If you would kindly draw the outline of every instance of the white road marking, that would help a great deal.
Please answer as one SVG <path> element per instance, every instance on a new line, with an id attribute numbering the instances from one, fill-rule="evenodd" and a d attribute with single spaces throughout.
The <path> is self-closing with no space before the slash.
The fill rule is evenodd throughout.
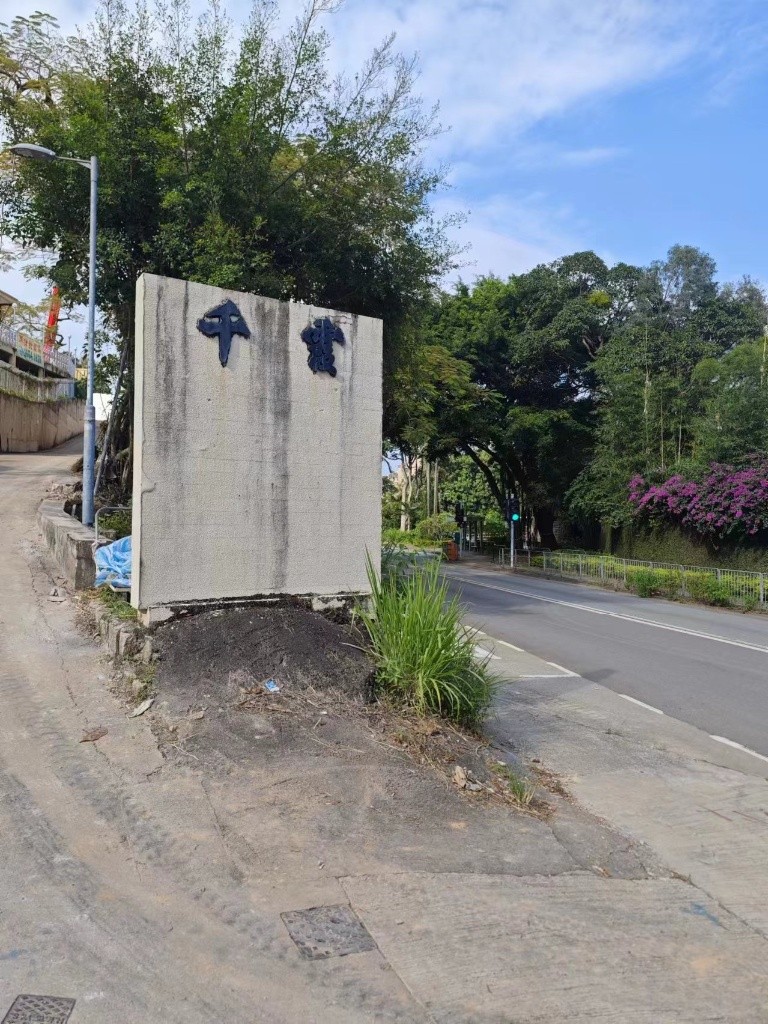
<path id="1" fill-rule="evenodd" d="M 492 638 L 494 642 L 500 644 L 509 648 L 519 653 L 528 653 L 523 649 L 512 644 L 506 641 L 496 638 Z"/>
<path id="2" fill-rule="evenodd" d="M 545 663 L 558 670 L 567 676 L 572 677 L 577 677 L 578 673 L 572 671 L 565 668 L 557 663 L 550 661 Z"/>
<path id="3" fill-rule="evenodd" d="M 541 674 L 532 674 L 526 673 L 519 676 L 524 679 L 565 679 L 576 675 L 574 673 Z"/>
<path id="4" fill-rule="evenodd" d="M 720 636 L 623 613 L 596 608 L 580 604 L 542 596 L 519 590 L 480 582 L 444 572 L 445 576 L 470 585 L 525 597 L 530 599 L 635 623 L 746 649 L 768 654 L 768 646 L 757 645 Z"/>
<path id="5" fill-rule="evenodd" d="M 644 708 L 660 715 L 664 715 L 663 711 L 653 706 L 625 694 L 617 694 L 622 698 Z"/>
<path id="6" fill-rule="evenodd" d="M 489 658 L 492 660 L 500 660 L 499 656 L 491 652 L 486 650 L 478 645 L 474 645 L 474 650 L 476 654 L 482 658 Z"/>
<path id="7" fill-rule="evenodd" d="M 768 757 L 765 756 L 739 743 L 723 737 L 715 735 L 711 735 L 710 738 L 714 740 L 751 755 L 765 762 L 768 762 Z"/>

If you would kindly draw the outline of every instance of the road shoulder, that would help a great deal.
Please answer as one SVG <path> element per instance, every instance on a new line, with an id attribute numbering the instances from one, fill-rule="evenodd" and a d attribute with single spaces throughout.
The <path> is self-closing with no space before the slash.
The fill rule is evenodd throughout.
<path id="1" fill-rule="evenodd" d="M 533 759 L 560 777 L 566 790 L 586 809 L 636 841 L 649 847 L 673 873 L 688 880 L 759 934 L 768 936 L 768 880 L 765 867 L 768 857 L 768 761 L 724 745 L 699 730 L 568 671 L 488 636 L 480 641 L 494 656 L 493 666 L 505 681 L 489 731 L 495 742 L 525 759 Z"/>

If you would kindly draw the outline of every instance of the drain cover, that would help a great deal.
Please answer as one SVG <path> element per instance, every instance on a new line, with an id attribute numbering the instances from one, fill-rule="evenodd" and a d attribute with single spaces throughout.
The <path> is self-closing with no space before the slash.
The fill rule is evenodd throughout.
<path id="1" fill-rule="evenodd" d="M 66 998 L 25 994 L 18 996 L 3 1020 L 2 1024 L 66 1024 L 75 1005 L 75 1000 Z"/>
<path id="2" fill-rule="evenodd" d="M 283 913 L 281 917 L 290 935 L 304 957 L 311 959 L 318 959 L 373 950 L 377 947 L 370 934 L 352 909 L 345 905 L 315 907 L 307 910 Z"/>

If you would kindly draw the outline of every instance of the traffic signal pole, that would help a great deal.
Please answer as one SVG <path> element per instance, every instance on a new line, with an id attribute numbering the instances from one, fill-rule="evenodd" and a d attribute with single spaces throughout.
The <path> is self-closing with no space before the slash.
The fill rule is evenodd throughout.
<path id="1" fill-rule="evenodd" d="M 505 500 L 505 511 L 510 527 L 510 565 L 513 570 L 515 567 L 515 528 L 516 522 L 520 520 L 520 502 L 518 497 L 513 494 L 509 494 Z"/>

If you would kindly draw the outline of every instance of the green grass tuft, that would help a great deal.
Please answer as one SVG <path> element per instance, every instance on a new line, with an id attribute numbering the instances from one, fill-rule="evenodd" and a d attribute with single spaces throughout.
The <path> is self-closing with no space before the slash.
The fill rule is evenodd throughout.
<path id="1" fill-rule="evenodd" d="M 123 620 L 132 621 L 137 620 L 137 612 L 133 607 L 124 597 L 105 586 L 101 586 L 92 591 L 94 597 L 102 602 L 110 611 L 114 616 Z"/>
<path id="2" fill-rule="evenodd" d="M 530 806 L 537 794 L 537 786 L 517 772 L 510 766 L 506 764 L 497 764 L 493 766 L 495 772 L 503 778 L 507 784 L 509 793 L 518 804 L 524 807 Z"/>
<path id="3" fill-rule="evenodd" d="M 373 657 L 377 667 L 377 682 L 395 699 L 421 713 L 436 713 L 462 725 L 476 725 L 484 718 L 492 701 L 495 681 L 487 667 L 488 659 L 477 659 L 475 652 L 475 631 L 464 626 L 461 620 L 463 610 L 457 599 L 449 595 L 447 582 L 439 577 L 440 565 L 437 561 L 414 567 L 408 572 L 390 570 L 379 579 L 369 559 L 368 574 L 372 593 L 370 610 L 360 610 L 359 615 L 369 635 Z"/>

